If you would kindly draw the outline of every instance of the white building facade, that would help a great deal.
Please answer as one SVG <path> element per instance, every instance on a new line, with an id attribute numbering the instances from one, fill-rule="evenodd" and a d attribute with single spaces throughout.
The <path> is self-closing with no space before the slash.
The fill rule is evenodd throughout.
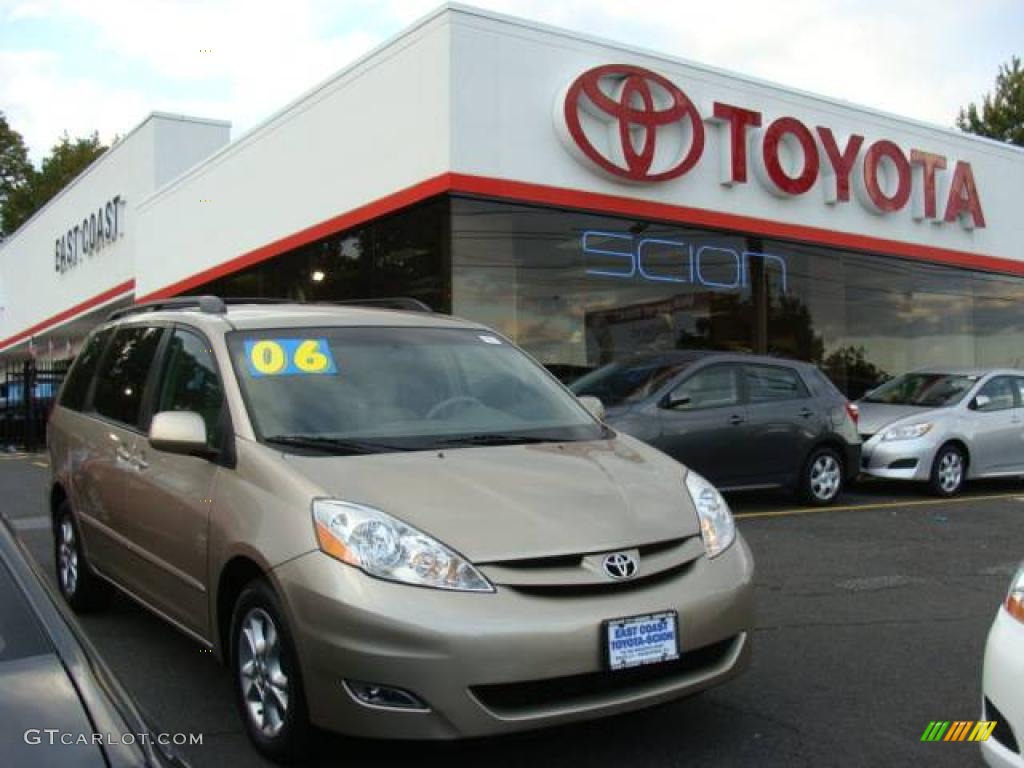
<path id="1" fill-rule="evenodd" d="M 0 247 L 0 355 L 64 355 L 114 305 L 176 295 L 281 296 L 311 300 L 413 295 L 436 308 L 494 325 L 565 378 L 640 351 L 700 347 L 766 352 L 815 361 L 853 396 L 887 375 L 921 365 L 1014 365 L 1024 360 L 1024 217 L 1017 191 L 1024 188 L 1024 153 L 1019 149 L 655 54 L 465 7 L 447 5 L 231 143 L 225 122 L 152 115 Z"/>

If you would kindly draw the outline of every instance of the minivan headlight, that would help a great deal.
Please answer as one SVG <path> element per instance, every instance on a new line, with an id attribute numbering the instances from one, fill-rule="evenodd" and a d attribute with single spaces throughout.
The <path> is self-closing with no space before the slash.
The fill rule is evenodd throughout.
<path id="1" fill-rule="evenodd" d="M 729 507 L 717 489 L 708 481 L 696 472 L 688 471 L 685 481 L 687 489 L 695 506 L 699 518 L 702 537 L 708 558 L 714 558 L 726 550 L 734 542 L 736 535 L 735 523 Z"/>
<path id="2" fill-rule="evenodd" d="M 407 584 L 456 591 L 495 592 L 493 586 L 473 565 L 438 541 L 377 509 L 364 505 L 329 499 L 318 499 L 313 501 L 313 516 L 317 540 L 322 551 L 373 576 Z"/>
<path id="3" fill-rule="evenodd" d="M 918 423 L 893 427 L 887 430 L 883 436 L 883 441 L 892 441 L 914 439 L 922 437 L 932 429 L 933 424 L 929 422 Z"/>
<path id="4" fill-rule="evenodd" d="M 1023 562 L 1010 585 L 1004 605 L 1008 613 L 1020 622 L 1024 622 L 1024 564 Z"/>

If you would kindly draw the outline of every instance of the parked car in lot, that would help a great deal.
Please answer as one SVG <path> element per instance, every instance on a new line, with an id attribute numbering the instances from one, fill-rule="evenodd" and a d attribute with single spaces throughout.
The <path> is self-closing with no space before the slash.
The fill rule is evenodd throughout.
<path id="1" fill-rule="evenodd" d="M 30 766 L 119 768 L 150 766 L 186 766 L 170 746 L 161 743 L 168 738 L 150 727 L 43 578 L 7 523 L 0 516 L 0 727 L 1 763 L 6 766 Z"/>
<path id="2" fill-rule="evenodd" d="M 639 355 L 603 366 L 577 380 L 570 387 L 576 394 L 598 397 L 605 406 L 607 423 L 650 444 L 706 476 L 721 489 L 791 488 L 810 504 L 829 504 L 839 497 L 845 481 L 857 474 L 860 458 L 860 442 L 855 423 L 857 411 L 815 365 L 770 357 L 702 351 L 672 351 Z"/>
<path id="3" fill-rule="evenodd" d="M 926 483 L 934 494 L 951 497 L 958 493 L 967 479 L 1024 475 L 1024 371 L 983 369 L 932 369 L 904 373 L 868 393 L 858 403 L 860 410 L 859 427 L 863 441 L 862 472 L 870 476 Z"/>
<path id="4" fill-rule="evenodd" d="M 432 313 L 329 305 L 237 304 L 205 296 L 122 309 L 90 336 L 64 384 L 49 425 L 52 515 L 58 536 L 60 589 L 74 609 L 94 608 L 113 584 L 216 652 L 233 670 L 238 708 L 251 740 L 264 755 L 283 760 L 302 751 L 311 724 L 344 733 L 387 738 L 434 739 L 506 733 L 633 710 L 705 689 L 737 674 L 748 660 L 752 622 L 752 559 L 724 500 L 707 480 L 657 451 L 609 428 L 552 376 L 504 338 L 484 326 Z"/>
<path id="5" fill-rule="evenodd" d="M 1010 584 L 1005 601 L 998 611 L 988 636 L 984 656 L 982 689 L 983 695 L 982 720 L 996 723 L 988 740 L 981 742 L 982 754 L 987 764 L 996 768 L 1024 768 L 1024 758 L 1020 749 L 1024 743 L 1024 622 L 1024 563 Z"/>

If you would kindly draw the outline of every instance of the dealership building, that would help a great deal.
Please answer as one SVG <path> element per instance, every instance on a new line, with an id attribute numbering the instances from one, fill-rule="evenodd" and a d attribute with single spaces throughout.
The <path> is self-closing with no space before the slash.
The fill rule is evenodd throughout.
<path id="1" fill-rule="evenodd" d="M 853 396 L 885 376 L 924 365 L 1020 365 L 1024 358 L 1024 150 L 648 51 L 461 6 L 444 6 L 232 142 L 224 121 L 155 113 L 141 123 L 0 246 L 0 356 L 9 360 L 71 357 L 88 331 L 118 305 L 184 294 L 324 300 L 412 296 L 438 310 L 490 324 L 564 378 L 640 351 L 682 348 L 749 350 L 814 361 Z"/>

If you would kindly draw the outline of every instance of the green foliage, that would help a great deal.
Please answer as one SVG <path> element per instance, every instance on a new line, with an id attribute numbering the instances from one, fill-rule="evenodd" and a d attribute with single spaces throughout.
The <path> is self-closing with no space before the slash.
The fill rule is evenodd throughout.
<path id="1" fill-rule="evenodd" d="M 6 235 L 14 231 L 37 211 L 71 182 L 108 148 L 100 142 L 98 132 L 93 132 L 90 136 L 73 140 L 65 133 L 44 159 L 38 172 L 28 164 L 28 170 L 20 184 L 12 188 L 5 198 L 0 198 L 0 232 Z"/>
<path id="2" fill-rule="evenodd" d="M 1019 57 L 1013 57 L 1010 63 L 1002 65 L 996 79 L 995 91 L 985 94 L 980 108 L 973 102 L 959 112 L 957 119 L 957 127 L 964 131 L 1003 141 L 1024 147 L 1024 71 Z"/>
<path id="3" fill-rule="evenodd" d="M 12 194 L 26 185 L 33 171 L 22 136 L 10 127 L 4 114 L 0 111 L 0 239 L 14 229 L 7 227 L 6 214 L 8 201 Z"/>

